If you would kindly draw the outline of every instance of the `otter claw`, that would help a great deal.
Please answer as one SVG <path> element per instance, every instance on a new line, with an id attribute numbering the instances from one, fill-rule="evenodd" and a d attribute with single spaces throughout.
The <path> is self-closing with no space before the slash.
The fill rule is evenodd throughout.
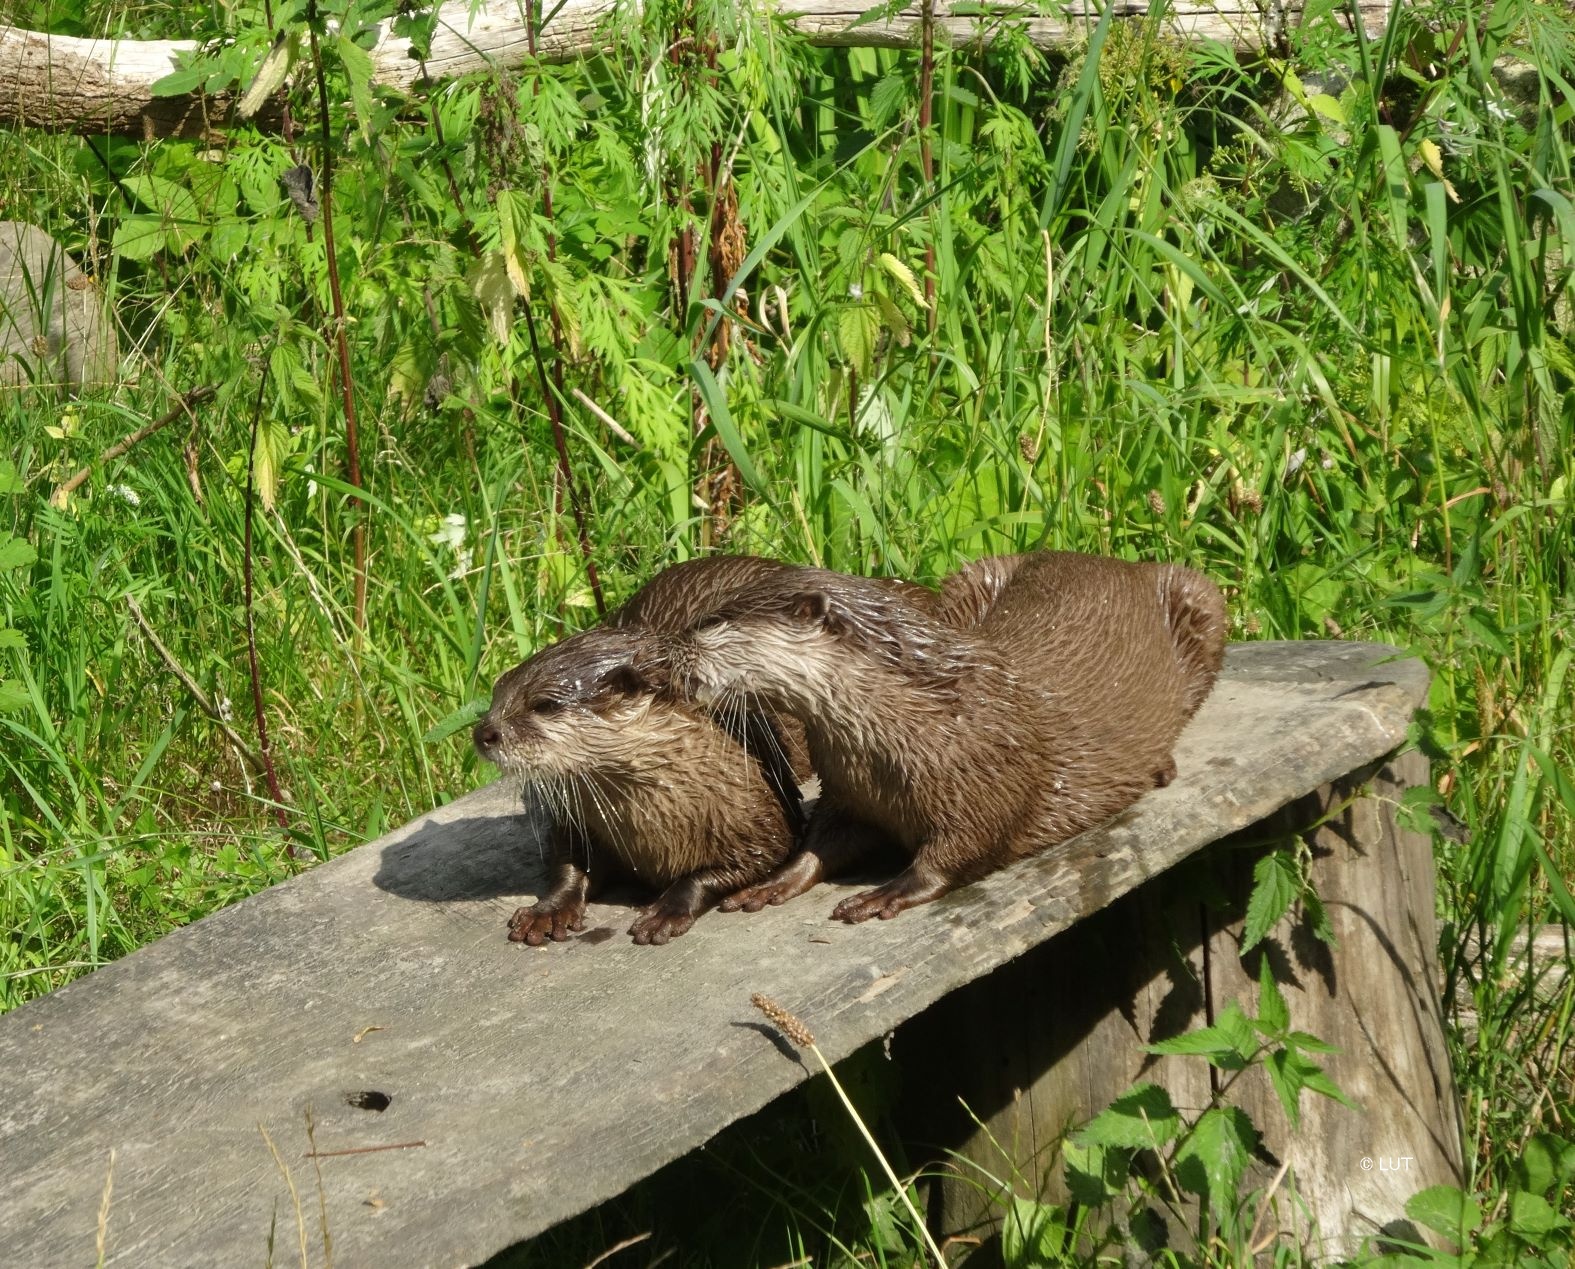
<path id="1" fill-rule="evenodd" d="M 888 920 L 911 908 L 933 901 L 951 888 L 947 883 L 926 878 L 907 871 L 876 889 L 843 900 L 832 912 L 832 918 L 851 924 L 862 922 L 872 917 Z"/>
<path id="2" fill-rule="evenodd" d="M 693 925 L 696 919 L 693 914 L 663 911 L 658 904 L 648 909 L 630 926 L 628 931 L 637 945 L 663 945 L 687 932 Z"/>
<path id="3" fill-rule="evenodd" d="M 719 905 L 721 911 L 729 912 L 741 910 L 753 913 L 761 911 L 765 906 L 777 906 L 808 891 L 824 878 L 824 864 L 816 855 L 806 851 L 793 857 L 768 878 L 756 885 L 746 887 L 723 899 Z"/>
<path id="4" fill-rule="evenodd" d="M 549 940 L 556 942 L 568 941 L 570 934 L 584 931 L 584 908 L 580 904 L 561 907 L 546 907 L 538 905 L 518 908 L 510 919 L 508 939 L 512 942 L 523 942 L 532 946 L 541 946 Z"/>

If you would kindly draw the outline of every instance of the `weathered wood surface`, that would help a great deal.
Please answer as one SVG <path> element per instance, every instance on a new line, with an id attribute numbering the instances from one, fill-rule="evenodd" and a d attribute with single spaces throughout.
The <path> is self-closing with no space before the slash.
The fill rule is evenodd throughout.
<path id="1" fill-rule="evenodd" d="M 19 385 L 96 384 L 112 380 L 118 366 L 118 342 L 112 314 L 101 291 L 52 237 L 38 227 L 21 221 L 0 220 L 0 388 Z"/>
<path id="2" fill-rule="evenodd" d="M 223 125 L 233 102 L 227 97 L 186 96 L 154 99 L 151 84 L 178 68 L 177 58 L 198 48 L 195 40 L 138 41 L 63 37 L 0 25 L 0 124 L 146 136 L 199 135 Z M 479 71 L 515 69 L 530 60 L 530 43 L 520 0 L 451 0 L 439 7 L 436 31 L 426 61 L 415 60 L 408 40 L 394 36 L 386 23 L 371 52 L 375 82 L 404 93 L 423 80 L 441 80 Z M 817 45 L 913 46 L 919 41 L 921 5 L 914 3 L 872 21 L 863 21 L 870 7 L 861 0 L 786 0 L 775 10 L 780 19 Z M 1300 19 L 1300 3 L 1259 5 L 1252 0 L 1169 0 L 1166 23 L 1178 38 L 1219 40 L 1241 48 L 1259 48 Z M 569 0 L 548 9 L 552 16 L 537 34 L 537 56 L 544 61 L 563 61 L 607 50 L 610 40 L 606 19 L 618 9 L 621 21 L 635 21 L 640 6 L 627 0 Z M 1062 9 L 1030 16 L 1030 6 L 1017 9 L 1029 39 L 1042 47 L 1064 46 L 1082 37 L 1100 14 L 1093 0 L 1073 0 Z M 962 44 L 987 39 L 1014 13 L 1013 5 L 988 6 L 988 13 L 954 14 L 948 0 L 936 0 L 938 38 Z M 1381 33 L 1388 16 L 1388 0 L 1356 0 L 1369 33 Z M 1149 0 L 1117 0 L 1117 16 L 1141 17 L 1149 13 Z M 277 109 L 261 122 L 278 122 Z"/>
<path id="3" fill-rule="evenodd" d="M 1395 748 L 1425 688 L 1425 668 L 1377 644 L 1250 644 L 1232 648 L 1223 680 L 1178 745 L 1179 778 L 1103 828 L 890 922 L 843 927 L 826 916 L 850 886 L 829 886 L 760 915 L 710 915 L 668 948 L 636 948 L 625 937 L 629 908 L 592 904 L 585 937 L 540 950 L 505 942 L 505 919 L 541 882 L 540 839 L 511 792 L 494 784 L 388 836 L 214 915 L 0 1020 L 0 1264 L 77 1265 L 94 1261 L 100 1201 L 114 1155 L 106 1244 L 109 1265 L 258 1263 L 276 1217 L 279 1247 L 295 1246 L 296 1208 L 261 1131 L 265 1128 L 294 1178 L 309 1242 L 318 1243 L 318 1190 L 305 1132 L 310 1108 L 319 1152 L 421 1142 L 419 1146 L 321 1158 L 321 1191 L 339 1264 L 455 1264 L 475 1261 L 620 1191 L 810 1075 L 749 1007 L 750 992 L 766 992 L 803 1016 L 835 1060 L 1217 840 Z M 364 1091 L 392 1098 L 382 1113 L 349 1104 Z"/>
<path id="4" fill-rule="evenodd" d="M 1295 1027 L 1337 1045 L 1339 1052 L 1314 1058 L 1357 1107 L 1305 1093 L 1299 1126 L 1293 1128 L 1261 1067 L 1234 1082 L 1227 1101 L 1247 1113 L 1262 1134 L 1262 1151 L 1244 1188 L 1269 1187 L 1281 1162 L 1288 1169 L 1258 1227 L 1263 1239 L 1278 1233 L 1325 1258 L 1348 1258 L 1381 1232 L 1426 1241 L 1404 1217 L 1405 1201 L 1428 1186 L 1464 1184 L 1459 1102 L 1445 1048 L 1437 953 L 1432 843 L 1396 822 L 1402 790 L 1427 782 L 1427 759 L 1415 750 L 1338 779 L 1133 891 L 1104 911 L 950 996 L 897 1033 L 894 1055 L 915 1089 L 904 1116 L 944 1166 L 931 1201 L 932 1217 L 945 1234 L 989 1235 L 1008 1195 L 1068 1201 L 1058 1147 L 1066 1132 L 1139 1081 L 1157 1082 L 1190 1117 L 1208 1106 L 1218 1075 L 1201 1058 L 1150 1056 L 1142 1047 L 1209 1023 L 1232 1001 L 1255 1014 L 1261 958 L 1267 957 Z M 1305 912 L 1293 909 L 1245 959 L 1241 953 L 1245 901 L 1258 858 L 1300 838 L 1310 851 L 1309 876 L 1326 906 L 1337 944 L 1333 950 L 1315 938 Z M 1150 1207 L 1148 1238 L 1163 1230 L 1169 1246 L 1190 1251 L 1189 1231 L 1158 1203 Z M 957 1107 L 959 1097 L 984 1125 L 979 1127 Z M 1204 896 L 1230 896 L 1224 907 L 1204 902 Z"/>

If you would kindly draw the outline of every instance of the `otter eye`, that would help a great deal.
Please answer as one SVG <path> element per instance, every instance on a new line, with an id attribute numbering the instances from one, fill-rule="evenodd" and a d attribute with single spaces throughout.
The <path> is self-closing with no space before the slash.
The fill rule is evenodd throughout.
<path id="1" fill-rule="evenodd" d="M 562 711 L 565 707 L 565 702 L 551 698 L 542 698 L 532 704 L 532 713 L 547 715 L 555 714 Z"/>
<path id="2" fill-rule="evenodd" d="M 711 629 L 723 624 L 725 619 L 720 613 L 708 613 L 695 622 L 692 628 L 696 632 Z"/>

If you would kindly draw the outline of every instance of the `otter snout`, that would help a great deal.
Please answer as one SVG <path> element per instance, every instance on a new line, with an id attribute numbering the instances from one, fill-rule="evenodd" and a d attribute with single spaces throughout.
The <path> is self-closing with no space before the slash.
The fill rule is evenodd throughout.
<path id="1" fill-rule="evenodd" d="M 495 755 L 503 739 L 503 732 L 501 727 L 489 713 L 473 729 L 472 736 L 474 747 L 480 756 L 489 761 L 496 762 Z"/>

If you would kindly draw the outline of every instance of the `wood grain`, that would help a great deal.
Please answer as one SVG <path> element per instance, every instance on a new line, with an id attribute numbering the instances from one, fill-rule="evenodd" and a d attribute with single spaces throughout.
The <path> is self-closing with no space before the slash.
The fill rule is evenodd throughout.
<path id="1" fill-rule="evenodd" d="M 281 1247 L 294 1245 L 295 1208 L 261 1131 L 265 1127 L 301 1192 L 309 1242 L 317 1242 L 317 1193 L 305 1125 L 310 1107 L 319 1153 L 420 1141 L 426 1146 L 320 1159 L 324 1204 L 339 1264 L 471 1263 L 613 1195 L 808 1077 L 747 1003 L 759 990 L 803 1016 L 834 1060 L 1075 923 L 1200 849 L 1396 748 L 1426 687 L 1426 669 L 1381 644 L 1259 644 L 1232 648 L 1223 680 L 1178 745 L 1179 778 L 1106 826 L 888 923 L 836 926 L 826 915 L 851 886 L 828 886 L 760 915 L 710 915 L 668 948 L 634 947 L 625 936 L 629 907 L 592 904 L 586 937 L 540 950 L 506 942 L 505 920 L 541 881 L 540 831 L 500 784 L 473 793 L 387 836 L 201 921 L 1 1019 L 0 1264 L 92 1264 L 100 1198 L 114 1150 L 107 1264 L 175 1266 L 259 1262 L 276 1216 Z M 371 1091 L 390 1098 L 382 1112 L 353 1106 Z"/>

